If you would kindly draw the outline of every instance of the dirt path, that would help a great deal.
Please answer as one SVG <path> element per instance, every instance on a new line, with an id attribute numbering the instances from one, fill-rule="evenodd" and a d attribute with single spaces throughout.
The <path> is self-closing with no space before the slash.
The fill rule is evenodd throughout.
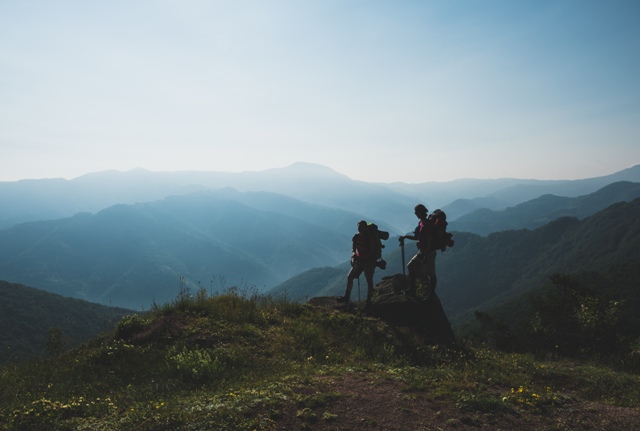
<path id="1" fill-rule="evenodd" d="M 536 431 L 559 430 L 640 431 L 640 409 L 615 407 L 591 402 L 572 402 L 559 407 L 548 407 L 545 411 L 524 410 L 511 413 L 489 414 L 464 410 L 452 403 L 434 400 L 425 392 L 407 392 L 403 383 L 364 373 L 355 373 L 340 376 L 322 378 L 316 386 L 301 389 L 300 395 L 327 394 L 339 394 L 335 399 L 317 407 L 304 409 L 299 406 L 290 406 L 277 422 L 277 429 L 292 431 L 303 430 L 326 431 L 447 431 L 454 430 L 459 431 L 483 429 L 495 431 L 504 430 Z"/>

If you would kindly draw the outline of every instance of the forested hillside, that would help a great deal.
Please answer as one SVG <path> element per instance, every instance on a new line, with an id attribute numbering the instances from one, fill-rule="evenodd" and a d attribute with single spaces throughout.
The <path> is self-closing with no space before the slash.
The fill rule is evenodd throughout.
<path id="1" fill-rule="evenodd" d="M 273 288 L 267 292 L 271 295 L 285 297 L 293 301 L 306 301 L 312 297 L 337 295 L 345 293 L 331 288 L 336 284 L 344 287 L 346 282 L 346 275 L 350 269 L 347 263 L 338 267 L 333 267 L 313 268 L 289 279 Z"/>
<path id="2" fill-rule="evenodd" d="M 628 203 L 618 203 L 582 221 L 568 217 L 559 219 L 533 231 L 523 230 L 494 233 L 487 237 L 458 233 L 455 247 L 438 257 L 439 290 L 444 305 L 456 316 L 469 315 L 471 310 L 492 306 L 546 283 L 549 276 L 555 273 L 577 273 L 587 271 L 594 271 L 604 274 L 615 273 L 617 268 L 624 273 L 640 261 L 640 198 Z M 640 281 L 629 273 L 629 279 L 625 281 L 629 288 Z M 632 294 L 634 290 L 627 290 L 627 294 Z"/>
<path id="3" fill-rule="evenodd" d="M 131 310 L 103 306 L 85 301 L 69 298 L 17 284 L 0 281 L 0 353 L 0 363 L 13 362 L 23 359 L 56 353 L 56 349 L 65 349 L 113 328 L 116 322 L 126 314 L 132 313 Z"/>

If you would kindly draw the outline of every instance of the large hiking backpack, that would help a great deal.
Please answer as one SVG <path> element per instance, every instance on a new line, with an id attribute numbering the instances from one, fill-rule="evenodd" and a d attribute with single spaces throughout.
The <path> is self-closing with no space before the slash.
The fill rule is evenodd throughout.
<path id="1" fill-rule="evenodd" d="M 380 230 L 376 224 L 367 222 L 367 228 L 368 234 L 372 235 L 374 239 L 374 258 L 383 264 L 379 265 L 383 270 L 386 263 L 381 259 L 382 255 L 382 248 L 386 247 L 381 241 L 389 239 L 389 232 Z"/>
<path id="2" fill-rule="evenodd" d="M 427 217 L 432 226 L 433 242 L 433 249 L 438 250 L 445 251 L 447 247 L 454 247 L 454 242 L 452 239 L 452 234 L 446 231 L 447 226 L 446 215 L 441 209 L 436 209 Z"/>

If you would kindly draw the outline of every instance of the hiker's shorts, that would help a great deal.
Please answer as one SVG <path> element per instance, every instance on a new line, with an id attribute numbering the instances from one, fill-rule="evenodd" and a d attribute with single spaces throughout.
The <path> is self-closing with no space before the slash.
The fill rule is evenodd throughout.
<path id="1" fill-rule="evenodd" d="M 434 276 L 435 276 L 435 263 L 436 251 L 426 252 L 426 255 L 421 252 L 419 252 L 411 259 L 407 265 L 410 274 L 422 280 L 425 280 Z"/>
<path id="2" fill-rule="evenodd" d="M 373 279 L 373 275 L 376 267 L 376 261 L 372 260 L 368 260 L 363 262 L 356 260 L 353 265 L 348 275 L 348 279 L 353 279 L 358 278 L 364 271 L 365 277 L 368 281 Z"/>

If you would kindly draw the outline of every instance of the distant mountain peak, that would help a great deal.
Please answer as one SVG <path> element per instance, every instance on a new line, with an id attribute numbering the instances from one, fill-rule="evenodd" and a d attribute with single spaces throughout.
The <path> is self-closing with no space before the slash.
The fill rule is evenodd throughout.
<path id="1" fill-rule="evenodd" d="M 261 172 L 283 176 L 307 177 L 311 177 L 315 178 L 319 177 L 324 178 L 333 178 L 348 179 L 348 177 L 326 166 L 318 164 L 306 162 L 296 162 L 286 167 L 269 169 Z"/>
<path id="2" fill-rule="evenodd" d="M 147 177 L 156 173 L 139 167 L 124 171 L 114 169 L 88 173 L 72 179 L 72 181 L 100 180 L 123 179 L 127 179 L 139 177 Z"/>

